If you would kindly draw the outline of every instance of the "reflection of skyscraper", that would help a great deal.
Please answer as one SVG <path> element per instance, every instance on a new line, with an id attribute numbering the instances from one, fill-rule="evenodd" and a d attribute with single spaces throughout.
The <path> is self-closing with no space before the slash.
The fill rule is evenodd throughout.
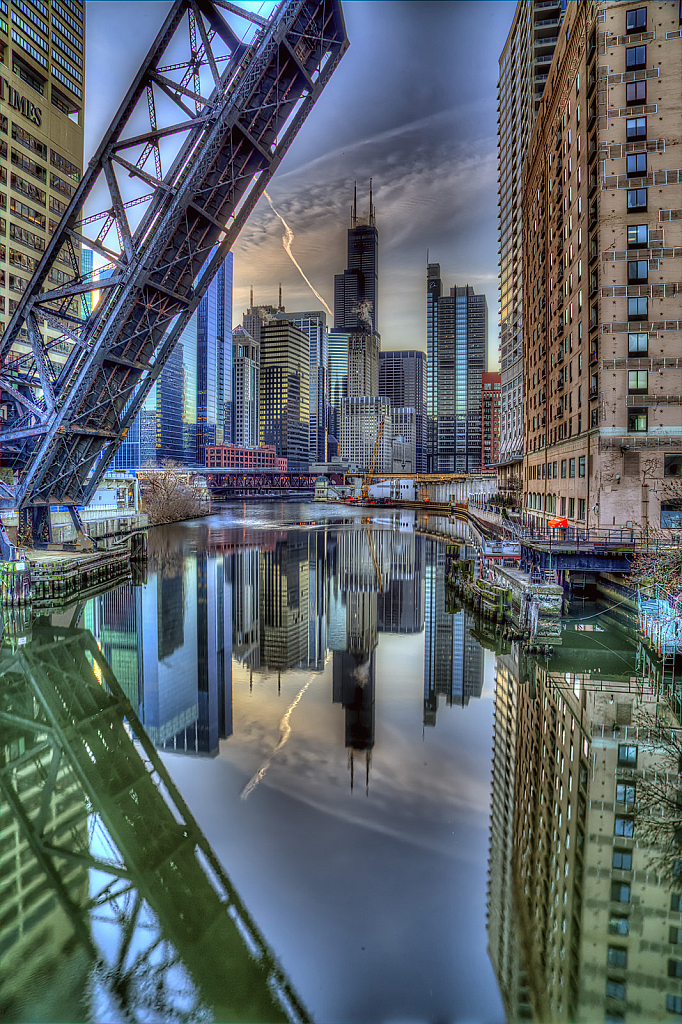
<path id="1" fill-rule="evenodd" d="M 85 624 L 91 628 L 110 664 L 115 667 L 121 684 L 156 747 L 195 753 L 217 754 L 219 740 L 231 734 L 232 590 L 229 562 L 220 555 L 205 553 L 185 556 L 182 563 L 163 566 L 144 588 L 126 587 L 95 598 L 86 609 Z"/>
<path id="2" fill-rule="evenodd" d="M 290 533 L 285 541 L 278 541 L 273 550 L 260 551 L 261 582 L 260 587 L 261 615 L 260 620 L 261 664 L 271 669 L 284 670 L 307 662 L 308 656 L 309 575 L 307 538 L 302 534 Z"/>
<path id="3" fill-rule="evenodd" d="M 445 549 L 441 543 L 426 540 L 425 605 L 424 725 L 435 725 L 439 694 L 445 696 L 447 705 L 467 706 L 471 697 L 481 697 L 483 683 L 483 651 L 470 634 L 473 619 L 463 610 L 452 614 L 445 609 Z"/>
<path id="4" fill-rule="evenodd" d="M 258 668 L 260 664 L 260 555 L 257 549 L 236 550 L 233 557 L 233 656 L 252 668 Z"/>
<path id="5" fill-rule="evenodd" d="M 309 588 L 308 649 L 308 667 L 319 670 L 324 668 L 327 645 L 327 570 L 326 562 L 327 546 L 326 531 L 316 530 L 308 533 Z"/>
<path id="6" fill-rule="evenodd" d="M 411 531 L 393 534 L 393 547 L 390 576 L 382 593 L 378 595 L 377 604 L 378 631 L 392 633 L 416 633 L 421 631 L 424 625 L 424 537 Z"/>
<path id="7" fill-rule="evenodd" d="M 83 623 L 95 636 L 105 657 L 134 709 L 138 711 L 142 699 L 143 659 L 141 637 L 143 627 L 142 618 L 142 588 L 128 584 L 98 596 L 87 604 Z"/>

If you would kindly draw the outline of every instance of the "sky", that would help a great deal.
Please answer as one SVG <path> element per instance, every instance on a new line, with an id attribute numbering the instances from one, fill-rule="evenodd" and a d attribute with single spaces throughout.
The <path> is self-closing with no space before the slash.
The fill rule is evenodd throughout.
<path id="1" fill-rule="evenodd" d="M 372 176 L 379 241 L 379 325 L 383 349 L 426 348 L 426 261 L 440 263 L 444 287 L 468 284 L 487 295 L 489 318 L 489 369 L 498 369 L 496 90 L 499 58 L 515 9 L 514 0 L 478 0 L 474 2 L 391 0 L 346 0 L 343 6 L 350 46 L 267 188 L 272 202 L 294 233 L 293 252 L 314 286 L 333 309 L 333 274 L 343 272 L 354 181 L 358 183 L 358 209 L 367 212 L 369 180 Z M 90 158 L 170 6 L 165 0 L 95 0 L 87 5 L 85 160 Z M 282 247 L 283 225 L 263 196 L 234 246 L 233 326 L 241 322 L 253 286 L 255 304 L 276 303 L 280 282 L 287 311 L 314 309 L 320 305 Z M 121 47 L 121 26 L 126 26 L 126 47 Z"/>

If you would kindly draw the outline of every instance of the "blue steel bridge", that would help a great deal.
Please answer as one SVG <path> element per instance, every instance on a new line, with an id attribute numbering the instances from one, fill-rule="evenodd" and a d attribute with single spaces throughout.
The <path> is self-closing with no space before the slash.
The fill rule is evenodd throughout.
<path id="1" fill-rule="evenodd" d="M 282 0 L 267 19 L 225 0 L 175 0 L 72 198 L 0 341 L 0 409 L 3 481 L 0 485 L 0 507 L 19 509 L 21 535 L 29 544 L 50 539 L 50 505 L 68 506 L 79 528 L 78 506 L 87 505 L 182 332 L 244 224 L 349 45 L 340 0 Z M 80 246 L 87 246 L 107 262 L 111 275 L 98 280 L 81 271 Z M 82 298 L 97 291 L 100 299 L 88 317 L 82 319 Z M 0 529 L 1 557 L 13 555 L 6 533 Z"/>

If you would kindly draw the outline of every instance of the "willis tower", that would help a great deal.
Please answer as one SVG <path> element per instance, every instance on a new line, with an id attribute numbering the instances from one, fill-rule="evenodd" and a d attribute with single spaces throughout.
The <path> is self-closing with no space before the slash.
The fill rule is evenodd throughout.
<path id="1" fill-rule="evenodd" d="M 372 184 L 370 178 L 369 213 L 366 222 L 357 215 L 357 190 L 355 186 L 353 206 L 351 212 L 351 226 L 348 232 L 348 247 L 347 268 L 343 274 L 334 275 L 334 332 L 377 333 L 378 269 L 378 235 L 372 196 Z"/>

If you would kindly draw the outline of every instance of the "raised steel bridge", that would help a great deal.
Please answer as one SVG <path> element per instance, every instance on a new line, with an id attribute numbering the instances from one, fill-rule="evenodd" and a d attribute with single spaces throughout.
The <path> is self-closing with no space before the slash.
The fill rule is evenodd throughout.
<path id="1" fill-rule="evenodd" d="M 73 1014 L 76 1000 L 92 1001 L 88 1017 L 133 1021 L 310 1021 L 310 1017 L 183 800 L 90 631 L 37 622 L 29 635 L 5 635 L 0 651 L 0 818 L 4 824 L 0 868 L 4 884 L 3 913 L 0 922 L 0 1003 L 12 1019 L 28 996 L 38 1002 L 41 992 L 26 985 L 25 957 L 32 947 L 31 971 L 43 958 L 48 978 L 58 953 L 75 990 L 65 1014 Z M 56 996 L 49 984 L 42 996 L 47 1004 Z M 55 1012 L 53 1004 L 42 1007 L 46 1013 Z"/>
<path id="2" fill-rule="evenodd" d="M 0 483 L 0 505 L 20 510 L 20 534 L 26 543 L 50 540 L 50 505 L 68 506 L 78 528 L 77 506 L 86 506 L 205 291 L 349 44 L 339 0 L 281 0 L 268 20 L 224 0 L 175 0 L 164 22 L 70 202 L 10 320 L 0 344 L 0 421 L 2 425 L 2 467 L 12 471 L 12 484 Z M 107 261 L 108 276 L 81 273 L 80 245 L 88 246 Z M 84 319 L 81 305 L 95 291 L 100 298 Z M 1 557 L 13 555 L 6 533 L 0 530 Z"/>

